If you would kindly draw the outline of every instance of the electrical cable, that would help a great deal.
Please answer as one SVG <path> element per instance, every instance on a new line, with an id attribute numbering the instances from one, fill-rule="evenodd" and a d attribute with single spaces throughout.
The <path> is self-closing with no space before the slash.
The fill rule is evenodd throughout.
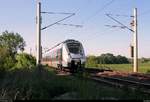
<path id="1" fill-rule="evenodd" d="M 111 1 L 107 3 L 102 7 L 89 17 L 86 21 L 88 21 L 94 17 L 99 13 L 101 12 L 110 5 L 116 0 L 111 0 Z"/>

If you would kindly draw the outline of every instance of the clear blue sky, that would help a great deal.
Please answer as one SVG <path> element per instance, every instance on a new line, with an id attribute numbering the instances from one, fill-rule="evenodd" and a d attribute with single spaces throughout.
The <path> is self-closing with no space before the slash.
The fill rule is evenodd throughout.
<path id="1" fill-rule="evenodd" d="M 133 8 L 137 6 L 139 16 L 138 17 L 138 27 L 139 49 L 139 57 L 150 57 L 150 28 L 149 30 L 150 24 L 150 10 L 149 3 L 150 5 L 150 0 L 114 0 L 110 5 L 106 6 L 111 0 L 41 0 L 42 4 L 42 11 L 55 12 L 65 12 L 76 13 L 76 15 L 61 23 L 67 23 L 83 25 L 82 29 L 69 26 L 55 25 L 43 31 L 42 32 L 42 44 L 44 48 L 49 48 L 60 42 L 70 38 L 78 40 L 82 42 L 85 49 L 86 55 L 99 55 L 103 53 L 112 53 L 116 55 L 120 54 L 125 56 L 130 57 L 129 47 L 131 42 L 132 36 L 132 32 L 126 29 L 114 28 L 109 28 L 104 25 L 119 25 L 113 21 L 105 15 L 107 13 L 123 15 L 129 15 L 129 16 L 133 14 Z M 36 38 L 36 27 L 35 23 L 36 9 L 36 0 L 0 0 L 0 33 L 6 30 L 20 33 L 25 40 L 27 45 L 26 48 L 26 52 L 31 51 L 28 49 L 32 48 L 32 53 L 35 52 Z M 42 14 L 42 27 L 46 27 L 45 26 L 63 18 L 67 15 L 48 15 Z M 113 17 L 130 27 L 129 23 L 130 23 L 133 18 L 120 16 L 120 17 L 113 16 Z"/>

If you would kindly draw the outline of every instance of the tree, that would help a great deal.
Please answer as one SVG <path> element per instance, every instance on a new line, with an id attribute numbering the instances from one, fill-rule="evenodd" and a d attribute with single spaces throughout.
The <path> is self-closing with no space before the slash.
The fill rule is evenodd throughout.
<path id="1" fill-rule="evenodd" d="M 15 67 L 18 68 L 31 68 L 35 67 L 36 63 L 36 59 L 31 55 L 24 53 L 20 53 L 22 54 L 17 54 L 16 58 L 17 62 Z"/>
<path id="2" fill-rule="evenodd" d="M 23 51 L 25 46 L 25 42 L 23 38 L 17 33 L 15 33 L 6 31 L 1 34 L 3 35 L 0 35 L 0 69 L 5 70 L 10 69 L 14 67 L 16 62 L 16 58 L 15 57 L 18 51 L 18 50 Z"/>
<path id="3" fill-rule="evenodd" d="M 24 39 L 17 33 L 10 32 L 10 33 L 7 31 L 6 31 L 1 34 L 3 35 L 0 35 L 0 47 L 4 47 L 7 48 L 10 53 L 14 55 L 16 54 L 18 50 L 23 51 L 24 51 L 25 43 Z"/>
<path id="4" fill-rule="evenodd" d="M 124 64 L 129 63 L 129 61 L 126 57 L 119 55 L 117 57 L 116 55 L 117 63 L 118 64 Z"/>
<path id="5" fill-rule="evenodd" d="M 105 53 L 107 54 L 100 54 L 102 55 L 97 57 L 99 65 L 100 64 L 120 64 L 129 63 L 129 60 L 125 57 L 120 55 L 116 56 L 114 56 L 114 55 L 110 53 Z"/>
<path id="6" fill-rule="evenodd" d="M 6 48 L 4 48 L 0 47 L 0 71 L 3 70 L 4 70 L 4 65 L 5 59 L 7 56 L 9 52 L 8 52 Z"/>
<path id="7" fill-rule="evenodd" d="M 11 55 L 10 57 L 10 52 L 6 49 L 8 48 L 2 47 L 0 47 L 0 70 L 4 70 L 12 68 L 15 64 L 15 61 Z"/>
<path id="8" fill-rule="evenodd" d="M 116 63 L 116 58 L 113 54 L 107 53 L 105 54 L 100 54 L 102 55 L 98 57 L 99 63 L 102 64 L 111 64 Z"/>

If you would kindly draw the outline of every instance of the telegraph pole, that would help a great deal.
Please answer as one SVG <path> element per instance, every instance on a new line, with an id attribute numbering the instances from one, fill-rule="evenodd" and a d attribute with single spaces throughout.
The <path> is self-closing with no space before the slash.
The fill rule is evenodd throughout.
<path id="1" fill-rule="evenodd" d="M 133 60 L 134 67 L 133 72 L 138 72 L 138 37 L 137 32 L 138 34 L 137 29 L 137 8 L 134 8 L 134 20 L 133 25 L 134 27 L 133 28 L 134 32 L 133 37 L 134 51 L 134 62 Z"/>
<path id="2" fill-rule="evenodd" d="M 36 24 L 37 32 L 36 30 L 37 36 L 37 50 L 36 53 L 37 51 L 36 59 L 36 63 L 37 65 L 41 64 L 41 2 L 37 1 L 37 13 L 36 20 Z"/>

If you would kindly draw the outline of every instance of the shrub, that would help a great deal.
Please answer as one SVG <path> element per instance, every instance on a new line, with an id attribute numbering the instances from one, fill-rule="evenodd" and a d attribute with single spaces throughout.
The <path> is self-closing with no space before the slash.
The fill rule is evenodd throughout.
<path id="1" fill-rule="evenodd" d="M 36 59 L 31 55 L 24 53 L 20 53 L 22 54 L 17 54 L 16 58 L 17 62 L 15 68 L 30 68 L 28 69 L 35 67 L 36 63 Z"/>
<path id="2" fill-rule="evenodd" d="M 12 68 L 15 64 L 15 59 L 12 57 L 7 49 L 8 48 L 3 47 L 0 47 L 0 70 L 3 71 L 1 70 L 6 70 Z"/>

